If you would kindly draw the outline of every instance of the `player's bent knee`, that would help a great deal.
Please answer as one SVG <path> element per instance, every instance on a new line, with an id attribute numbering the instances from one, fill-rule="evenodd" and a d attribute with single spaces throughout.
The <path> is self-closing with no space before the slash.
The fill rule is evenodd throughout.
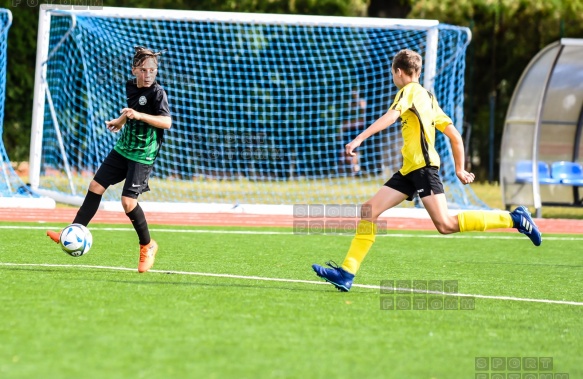
<path id="1" fill-rule="evenodd" d="M 132 211 L 137 205 L 137 199 L 129 198 L 131 197 L 122 196 L 121 200 L 122 206 L 126 214 Z"/>
<path id="2" fill-rule="evenodd" d="M 93 179 L 90 183 L 88 190 L 96 194 L 101 195 L 105 192 L 106 188 L 94 180 Z"/>
<path id="3" fill-rule="evenodd" d="M 370 203 L 365 203 L 361 205 L 360 214 L 361 219 L 366 220 L 372 222 L 376 222 L 380 214 Z"/>
<path id="4" fill-rule="evenodd" d="M 455 225 L 446 223 L 435 223 L 436 228 L 439 233 L 444 235 L 458 232 L 460 230 L 455 230 L 457 229 Z"/>
<path id="5" fill-rule="evenodd" d="M 441 234 L 449 234 L 447 228 L 443 227 L 445 226 L 440 225 L 436 225 L 436 227 L 437 231 Z"/>

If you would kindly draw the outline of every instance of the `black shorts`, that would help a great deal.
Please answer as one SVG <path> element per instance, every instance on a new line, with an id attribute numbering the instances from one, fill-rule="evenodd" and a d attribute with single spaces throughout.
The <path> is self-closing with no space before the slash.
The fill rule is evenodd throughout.
<path id="1" fill-rule="evenodd" d="M 106 189 L 110 186 L 118 183 L 125 179 L 122 195 L 136 200 L 141 193 L 149 191 L 148 180 L 154 165 L 148 165 L 136 162 L 126 158 L 113 149 L 109 154 L 99 168 L 94 178 L 95 181 Z"/>
<path id="2" fill-rule="evenodd" d="M 444 193 L 444 188 L 439 176 L 439 169 L 436 167 L 430 166 L 415 170 L 403 176 L 399 171 L 392 176 L 384 185 L 396 190 L 408 196 L 407 200 L 412 201 L 415 194 L 417 193 L 420 198 L 434 194 L 440 194 Z"/>

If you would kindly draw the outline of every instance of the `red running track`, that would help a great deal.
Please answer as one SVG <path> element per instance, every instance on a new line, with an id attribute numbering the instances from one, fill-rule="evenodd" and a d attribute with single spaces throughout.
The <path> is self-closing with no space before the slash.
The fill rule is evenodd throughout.
<path id="1" fill-rule="evenodd" d="M 299 220 L 290 215 L 259 215 L 239 213 L 177 213 L 147 212 L 146 217 L 150 225 L 164 225 L 217 226 L 271 227 L 292 227 L 294 222 Z M 0 208 L 0 221 L 17 222 L 64 223 L 70 222 L 74 219 L 77 209 L 71 208 L 43 209 L 11 208 Z M 537 224 L 543 233 L 583 234 L 583 220 L 559 219 L 535 219 Z M 430 219 L 408 218 L 391 218 L 379 219 L 386 224 L 388 230 L 436 230 Z M 112 211 L 98 211 L 91 224 L 131 224 L 123 212 Z M 516 231 L 513 229 L 505 229 L 501 231 Z"/>

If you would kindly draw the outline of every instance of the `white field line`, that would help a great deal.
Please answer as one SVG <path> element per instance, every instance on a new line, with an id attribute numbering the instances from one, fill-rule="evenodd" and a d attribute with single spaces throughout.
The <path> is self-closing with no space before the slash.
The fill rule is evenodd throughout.
<path id="1" fill-rule="evenodd" d="M 387 290 L 406 291 L 414 293 L 429 293 L 447 296 L 475 298 L 510 301 L 568 305 L 583 306 L 583 302 L 557 300 L 521 298 L 506 296 L 499 296 L 472 294 L 449 293 L 430 291 L 419 291 L 411 289 L 391 288 L 383 287 L 382 290 Z M 328 285 L 328 283 L 321 281 L 299 280 L 293 279 L 273 278 L 254 276 L 248 276 L 227 274 L 205 273 L 182 271 L 158 270 L 149 270 L 149 273 L 154 273 L 184 275 L 225 278 L 234 279 L 253 280 L 279 282 L 308 284 L 321 285 L 323 284 Z M 64 268 L 81 268 L 106 270 L 129 271 L 136 272 L 135 268 L 118 267 L 110 266 L 82 265 L 60 264 L 38 264 L 16 263 L 0 262 L 0 266 L 39 267 Z M 381 285 L 353 284 L 353 287 L 378 290 L 380 294 Z"/>
<path id="2" fill-rule="evenodd" d="M 291 231 L 278 231 L 244 230 L 188 229 L 170 229 L 150 228 L 150 232 L 163 233 L 222 234 L 249 235 L 311 235 L 334 236 L 353 236 L 353 233 L 295 233 Z M 412 238 L 467 239 L 481 239 L 504 240 L 523 239 L 527 237 L 517 233 L 508 236 L 470 233 L 461 234 L 441 235 L 436 232 L 433 234 L 419 234 L 413 233 L 409 234 L 401 233 L 393 233 L 389 231 L 386 233 L 379 233 L 376 237 Z M 29 229 L 46 230 L 58 230 L 63 226 L 24 226 L 0 225 L 0 229 L 17 230 Z M 555 236 L 545 236 L 543 233 L 543 241 L 583 241 L 583 237 Z M 130 227 L 91 227 L 91 230 L 114 231 L 121 231 L 134 232 L 134 229 Z"/>

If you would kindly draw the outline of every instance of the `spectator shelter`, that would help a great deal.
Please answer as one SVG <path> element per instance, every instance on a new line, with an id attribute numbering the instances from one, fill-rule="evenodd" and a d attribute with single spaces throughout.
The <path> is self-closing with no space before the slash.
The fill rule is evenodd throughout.
<path id="1" fill-rule="evenodd" d="M 583 206 L 583 142 L 582 138 L 583 126 L 583 39 L 562 39 L 545 47 L 534 57 L 524 71 L 516 87 L 508 109 L 504 129 L 501 147 L 500 176 L 504 204 L 507 209 L 514 205 L 521 204 L 536 208 L 539 218 L 543 205 Z"/>

